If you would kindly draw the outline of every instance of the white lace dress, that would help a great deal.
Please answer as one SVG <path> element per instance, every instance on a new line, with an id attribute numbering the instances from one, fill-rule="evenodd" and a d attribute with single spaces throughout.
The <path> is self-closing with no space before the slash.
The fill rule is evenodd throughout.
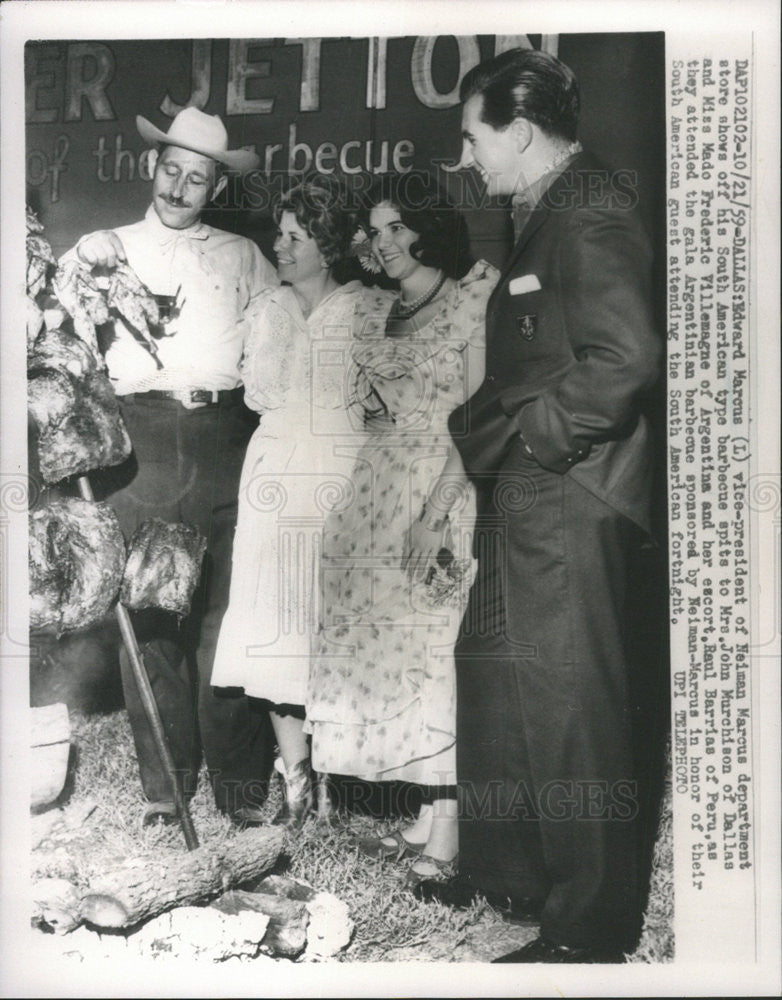
<path id="1" fill-rule="evenodd" d="M 347 412 L 345 382 L 354 312 L 361 295 L 361 283 L 352 282 L 327 295 L 306 320 L 290 287 L 271 289 L 262 296 L 242 366 L 246 404 L 262 414 L 260 425 L 249 443 L 240 484 L 238 521 L 234 544 L 229 606 L 223 619 L 212 674 L 212 685 L 244 688 L 246 694 L 282 704 L 304 704 L 311 644 L 318 622 L 318 572 L 323 525 L 327 514 L 348 497 L 356 436 Z"/>

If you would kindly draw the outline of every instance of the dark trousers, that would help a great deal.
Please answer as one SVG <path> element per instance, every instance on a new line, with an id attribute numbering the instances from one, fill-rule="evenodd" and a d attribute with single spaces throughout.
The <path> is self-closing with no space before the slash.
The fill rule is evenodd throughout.
<path id="1" fill-rule="evenodd" d="M 218 808 L 229 813 L 243 805 L 260 805 L 265 799 L 273 754 L 273 741 L 266 711 L 236 690 L 212 688 L 210 678 L 219 630 L 228 599 L 240 473 L 247 444 L 254 428 L 253 416 L 238 399 L 190 410 L 173 400 L 128 396 L 121 398 L 122 414 L 133 445 L 133 454 L 124 465 L 104 471 L 96 480 L 97 492 L 112 504 L 128 539 L 137 525 L 151 517 L 194 523 L 207 539 L 207 552 L 189 616 L 180 622 L 172 613 L 145 610 L 131 616 L 176 767 L 187 795 L 195 790 L 202 747 Z M 171 801 L 172 793 L 157 752 L 124 647 L 119 653 L 124 694 L 132 728 L 144 792 L 150 801 Z"/>
<path id="2" fill-rule="evenodd" d="M 479 517 L 476 540 L 479 569 L 456 646 L 457 690 L 457 768 L 460 803 L 460 868 L 484 889 L 543 901 L 541 932 L 553 941 L 569 945 L 631 947 L 638 933 L 637 795 L 631 754 L 624 623 L 628 554 L 639 533 L 630 522 L 567 476 L 556 475 L 519 456 L 515 448 L 497 480 L 479 484 Z"/>

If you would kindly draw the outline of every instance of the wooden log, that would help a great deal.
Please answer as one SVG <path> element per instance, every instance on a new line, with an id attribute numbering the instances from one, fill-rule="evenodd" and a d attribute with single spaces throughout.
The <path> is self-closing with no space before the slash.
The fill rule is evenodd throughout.
<path id="1" fill-rule="evenodd" d="M 75 885 L 67 880 L 59 878 L 44 878 L 33 883 L 33 910 L 31 918 L 34 925 L 43 926 L 56 933 L 63 934 L 76 928 L 81 923 L 79 893 Z"/>
<path id="2" fill-rule="evenodd" d="M 295 957 L 303 951 L 307 943 L 307 928 L 309 917 L 305 902 L 269 892 L 259 891 L 250 892 L 238 890 L 234 890 L 227 893 L 210 905 L 226 915 L 236 915 L 249 910 L 264 914 L 270 919 L 261 947 L 266 953 L 288 957 Z"/>
<path id="3" fill-rule="evenodd" d="M 82 897 L 81 908 L 82 919 L 99 928 L 119 928 L 130 927 L 172 908 L 204 901 L 257 877 L 274 866 L 282 850 L 284 839 L 282 827 L 263 827 L 245 830 L 221 844 L 201 847 L 185 855 L 178 854 L 141 860 L 136 864 L 115 869 L 90 885 L 89 893 Z"/>

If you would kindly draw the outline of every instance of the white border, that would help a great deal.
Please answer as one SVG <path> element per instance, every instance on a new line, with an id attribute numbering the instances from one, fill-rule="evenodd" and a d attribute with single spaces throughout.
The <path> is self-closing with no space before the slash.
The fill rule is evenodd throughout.
<path id="1" fill-rule="evenodd" d="M 683 2 L 620 0 L 555 0 L 513 4 L 482 0 L 345 2 L 284 0 L 155 0 L 103 2 L 3 2 L 0 15 L 2 158 L 2 290 L 0 328 L 3 332 L 0 469 L 4 478 L 25 472 L 24 336 L 15 336 L 24 281 L 22 258 L 7 248 L 21 245 L 24 229 L 24 122 L 23 43 L 26 38 L 300 37 L 343 34 L 347 36 L 585 32 L 662 30 L 692 37 L 695 46 L 709 32 L 755 32 L 755 175 L 757 184 L 754 216 L 755 322 L 752 397 L 756 402 L 756 471 L 778 476 L 779 378 L 779 14 L 775 0 L 687 0 Z M 778 995 L 780 990 L 779 691 L 778 660 L 766 656 L 758 659 L 752 677 L 760 710 L 754 721 L 763 757 L 755 778 L 762 807 L 757 814 L 760 936 L 758 964 L 725 967 L 715 954 L 696 964 L 677 962 L 669 966 L 538 967 L 475 965 L 368 965 L 270 966 L 217 969 L 169 970 L 157 963 L 145 970 L 67 966 L 67 971 L 29 966 L 22 939 L 28 911 L 26 737 L 27 679 L 23 661 L 9 658 L 6 645 L 0 660 L 1 867 L 0 883 L 0 993 L 4 996 L 433 996 L 566 995 L 597 996 Z M 766 626 L 774 620 L 779 593 L 774 559 L 780 528 L 770 515 L 755 515 L 753 525 L 755 578 L 764 584 L 753 592 L 758 616 Z M 26 594 L 26 518 L 19 512 L 12 516 L 8 551 L 15 594 Z"/>

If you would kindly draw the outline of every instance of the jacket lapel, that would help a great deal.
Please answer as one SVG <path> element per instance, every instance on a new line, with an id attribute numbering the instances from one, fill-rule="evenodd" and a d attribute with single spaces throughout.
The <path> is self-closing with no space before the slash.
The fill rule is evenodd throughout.
<path id="1" fill-rule="evenodd" d="M 553 205 L 557 203 L 559 194 L 562 189 L 573 186 L 573 176 L 580 168 L 585 158 L 583 151 L 577 155 L 566 169 L 559 175 L 555 179 L 536 204 L 520 234 L 502 271 L 497 287 L 503 286 L 515 267 L 519 257 L 533 236 L 547 220 Z"/>

